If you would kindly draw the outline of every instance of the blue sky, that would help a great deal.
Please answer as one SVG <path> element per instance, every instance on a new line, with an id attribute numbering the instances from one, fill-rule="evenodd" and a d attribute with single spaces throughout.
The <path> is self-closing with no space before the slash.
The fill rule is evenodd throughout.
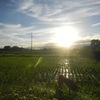
<path id="1" fill-rule="evenodd" d="M 2 47 L 5 45 L 9 45 L 13 46 L 13 45 L 29 47 L 30 45 L 30 40 L 31 32 L 33 35 L 33 44 L 36 45 L 42 45 L 46 43 L 53 43 L 52 38 L 54 38 L 54 33 L 55 35 L 54 29 L 57 28 L 64 26 L 72 26 L 78 29 L 79 31 L 79 33 L 78 33 L 81 40 L 85 40 L 100 39 L 100 0 L 0 0 L 0 47 Z"/>

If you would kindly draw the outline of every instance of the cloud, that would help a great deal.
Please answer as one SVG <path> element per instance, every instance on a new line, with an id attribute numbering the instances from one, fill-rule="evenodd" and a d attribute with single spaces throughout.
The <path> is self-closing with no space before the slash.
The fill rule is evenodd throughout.
<path id="1" fill-rule="evenodd" d="M 21 45 L 19 44 L 29 46 L 30 44 L 31 34 L 32 32 L 33 38 L 33 43 L 38 43 L 39 41 L 41 45 L 42 43 L 46 42 L 50 42 L 52 38 L 54 33 L 53 32 L 54 27 L 40 28 L 38 28 L 33 25 L 28 27 L 24 27 L 20 24 L 8 24 L 0 23 L 0 27 L 2 27 L 0 30 L 0 45 L 4 44 L 3 45 L 3 46 L 6 45 L 10 45 L 11 43 L 14 44 Z"/>
<path id="2" fill-rule="evenodd" d="M 5 28 L 10 28 L 15 29 L 21 27 L 21 24 L 14 25 L 8 24 L 0 23 L 0 27 Z"/>
<path id="3" fill-rule="evenodd" d="M 79 39 L 83 40 L 89 40 L 96 39 L 100 39 L 100 35 L 96 33 L 93 35 L 88 35 Z"/>
<path id="4" fill-rule="evenodd" d="M 6 45 L 10 45 L 11 43 L 16 44 L 20 44 L 18 45 L 22 44 L 26 44 L 26 46 L 29 42 L 28 43 L 29 39 L 30 38 L 25 38 L 23 37 L 24 38 L 20 37 L 16 36 L 18 35 L 23 35 L 23 36 L 28 32 L 29 32 L 33 29 L 35 28 L 33 27 L 22 27 L 21 24 L 8 24 L 0 23 L 0 28 L 1 26 L 0 33 L 0 45 L 4 44 L 3 45 L 3 46 Z"/>
<path id="5" fill-rule="evenodd" d="M 87 45 L 90 45 L 91 41 L 91 40 L 95 39 L 99 39 L 100 41 L 100 35 L 96 33 L 93 35 L 88 35 L 90 34 L 86 35 L 88 36 L 80 37 L 80 40 L 77 41 L 73 44 L 76 45 L 83 45 L 81 46 L 85 45 L 83 46 Z"/>
<path id="6" fill-rule="evenodd" d="M 100 9 L 100 5 L 99 7 L 100 1 L 98 0 L 83 0 L 85 1 L 77 0 L 61 0 L 63 1 L 59 0 L 41 0 L 43 1 L 39 0 L 23 0 L 18 2 L 18 11 L 27 15 L 28 16 L 35 18 L 39 19 L 37 20 L 46 21 L 62 21 L 60 22 L 75 20 L 80 20 L 84 18 L 85 17 L 90 17 L 96 15 L 100 15 L 100 13 L 98 9 Z"/>
<path id="7" fill-rule="evenodd" d="M 95 16 L 100 15 L 100 11 L 97 9 L 100 9 L 100 0 L 11 0 L 13 6 L 13 8 L 15 4 L 16 12 L 13 13 L 20 14 L 20 13 L 25 15 L 27 19 L 27 23 L 28 22 L 28 18 L 30 18 L 34 21 L 29 25 L 31 26 L 26 27 L 21 24 L 8 24 L 0 23 L 0 38 L 3 44 L 9 43 L 15 43 L 29 45 L 30 43 L 30 34 L 33 33 L 33 41 L 36 42 L 41 42 L 41 43 L 45 41 L 47 42 L 51 42 L 52 38 L 54 35 L 54 29 L 60 26 L 70 25 L 74 26 L 77 24 L 81 26 L 85 18 L 87 18 Z M 85 34 L 82 38 L 86 39 L 93 38 L 99 38 L 99 35 L 87 35 Z M 91 26 L 96 26 L 100 25 L 100 23 L 96 23 Z M 37 25 L 33 23 L 38 23 L 38 25 Z M 85 23 L 84 21 L 83 25 Z M 88 32 L 87 32 L 88 34 L 90 33 Z M 5 40 L 6 38 L 6 42 Z"/>
<path id="8" fill-rule="evenodd" d="M 24 0 L 23 3 L 20 4 L 20 6 L 19 10 L 25 11 L 24 10 L 30 9 L 31 6 L 33 6 L 32 2 L 33 4 L 32 0 L 31 0 L 28 2 Z"/>
<path id="9" fill-rule="evenodd" d="M 37 27 L 33 25 L 32 25 L 28 27 L 24 27 L 20 24 L 8 24 L 0 23 L 0 27 L 3 27 L 0 30 L 0 47 L 3 43 L 3 47 L 5 45 L 19 45 L 30 46 L 31 38 L 31 32 L 33 36 L 33 41 L 34 45 L 38 45 L 39 43 L 39 46 L 47 43 L 52 43 L 53 41 L 54 35 L 55 37 L 55 31 L 53 31 L 57 28 L 59 28 L 59 25 L 52 24 L 54 25 L 52 26 L 53 25 L 46 27 Z M 79 38 L 82 40 L 96 39 L 100 39 L 100 35 L 96 34 L 97 35 L 90 35 L 88 34 Z M 72 24 L 74 23 L 69 23 L 69 24 L 66 25 L 68 25 Z M 67 24 L 65 23 L 62 24 L 65 25 Z M 47 24 L 48 26 L 48 23 Z"/>
<path id="10" fill-rule="evenodd" d="M 100 26 L 100 23 L 96 23 L 92 25 L 93 27 L 98 26 Z"/>

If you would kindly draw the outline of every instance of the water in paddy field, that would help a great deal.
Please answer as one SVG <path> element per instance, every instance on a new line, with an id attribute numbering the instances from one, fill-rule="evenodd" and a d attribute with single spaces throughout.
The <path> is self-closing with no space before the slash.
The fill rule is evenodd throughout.
<path id="1" fill-rule="evenodd" d="M 54 69 L 50 71 L 51 70 L 47 71 L 42 71 L 44 72 L 40 71 L 39 70 L 38 76 L 41 84 L 42 80 L 43 82 L 48 81 L 48 82 L 57 81 L 59 76 L 59 75 L 63 75 L 63 76 L 76 82 L 85 82 L 89 80 L 90 79 L 92 80 L 90 81 L 96 80 L 95 76 L 96 75 L 90 72 L 94 70 L 92 69 L 88 69 L 85 67 L 86 68 L 81 67 L 77 67 L 73 61 L 70 60 L 72 59 L 62 59 L 62 61 L 61 59 L 59 63 L 58 61 L 58 64 L 54 66 Z"/>
<path id="2" fill-rule="evenodd" d="M 75 65 L 75 62 L 73 62 L 69 59 L 62 59 L 59 63 L 59 64 L 56 75 L 55 76 L 55 80 L 57 80 L 59 75 L 62 75 L 69 79 L 70 79 L 76 82 L 84 83 L 88 82 L 86 83 L 91 83 L 95 82 L 97 84 L 98 83 L 99 85 L 98 80 L 100 77 L 99 70 L 98 72 L 95 68 L 91 68 L 91 66 L 89 67 L 85 67 L 88 65 L 83 64 L 86 62 L 82 63 L 82 61 L 80 65 L 77 64 L 78 66 Z M 92 82 L 89 82 L 90 81 Z"/>
<path id="3" fill-rule="evenodd" d="M 72 74 L 70 70 L 69 60 L 67 59 L 62 59 L 59 64 L 58 72 L 55 77 L 56 80 L 60 74 L 61 75 L 62 75 L 66 77 L 67 78 L 71 78 L 69 77 L 73 75 Z"/>

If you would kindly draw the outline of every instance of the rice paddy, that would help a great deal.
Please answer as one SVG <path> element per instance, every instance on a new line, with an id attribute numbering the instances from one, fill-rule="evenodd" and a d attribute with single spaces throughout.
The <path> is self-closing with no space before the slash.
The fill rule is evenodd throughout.
<path id="1" fill-rule="evenodd" d="M 88 58 L 73 57 L 53 56 L 28 56 L 16 56 L 12 55 L 14 56 L 4 56 L 0 57 L 0 100 L 12 100 L 10 99 L 17 100 L 99 100 L 100 98 L 99 96 L 100 92 L 100 63 Z M 77 94 L 74 94 L 72 90 L 70 94 L 68 87 L 64 85 L 63 86 L 61 93 L 58 92 L 57 87 L 57 82 L 58 76 L 61 74 L 67 78 L 73 80 L 79 87 Z"/>

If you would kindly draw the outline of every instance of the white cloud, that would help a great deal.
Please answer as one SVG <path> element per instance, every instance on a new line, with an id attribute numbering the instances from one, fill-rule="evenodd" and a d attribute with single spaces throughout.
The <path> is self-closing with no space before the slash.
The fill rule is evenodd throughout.
<path id="1" fill-rule="evenodd" d="M 96 23 L 92 25 L 93 27 L 98 26 L 100 26 L 100 23 Z"/>
<path id="2" fill-rule="evenodd" d="M 24 44 L 28 45 L 29 41 L 28 43 L 29 39 L 30 38 L 25 38 L 24 40 L 24 37 L 22 38 L 17 36 L 20 35 L 24 36 L 25 34 L 29 32 L 34 29 L 34 26 L 30 27 L 22 27 L 21 24 L 8 24 L 0 23 L 0 27 L 2 27 L 0 30 L 0 45 L 4 45 L 2 46 L 6 45 L 10 45 L 11 43 L 14 44 L 20 44 L 18 45 L 23 44 Z"/>
<path id="3" fill-rule="evenodd" d="M 14 25 L 10 24 L 8 24 L 0 23 L 0 27 L 1 26 L 5 28 L 10 28 L 15 29 L 21 27 L 21 24 Z"/>
<path id="4" fill-rule="evenodd" d="M 23 10 L 21 11 L 25 10 L 30 9 L 31 6 L 33 6 L 32 2 L 33 4 L 32 0 L 28 1 L 30 2 L 24 0 L 23 3 L 20 4 L 19 10 Z"/>
<path id="5" fill-rule="evenodd" d="M 98 9 L 100 9 L 100 5 L 99 7 L 100 1 L 98 0 L 82 0 L 84 1 L 78 0 L 61 0 L 63 1 L 59 0 L 41 0 L 43 1 L 39 0 L 23 0 L 21 1 L 20 1 L 18 6 L 18 11 L 32 17 L 34 17 L 40 20 L 45 21 L 63 21 L 76 20 L 80 20 L 85 17 L 88 17 L 96 15 L 100 15 L 100 13 Z"/>
<path id="6" fill-rule="evenodd" d="M 53 30 L 52 26 L 50 29 L 50 27 L 46 28 L 37 28 L 33 26 L 25 27 L 23 27 L 19 24 L 14 25 L 16 24 L 8 24 L 0 23 L 0 27 L 2 27 L 0 31 L 0 47 L 3 43 L 3 46 L 6 45 L 14 44 L 19 45 L 24 45 L 29 46 L 30 44 L 31 33 L 33 33 L 33 42 L 37 43 L 40 42 L 41 42 L 40 44 L 44 42 L 47 42 L 52 41 L 50 40 L 53 35 L 54 34 L 52 30 Z"/>
<path id="7" fill-rule="evenodd" d="M 88 35 L 84 37 L 81 38 L 81 40 L 89 40 L 96 39 L 100 39 L 100 35 L 96 33 L 93 35 Z"/>
<path id="8" fill-rule="evenodd" d="M 34 38 L 34 41 L 41 41 L 39 42 L 46 41 L 46 42 L 50 41 L 48 38 L 53 36 L 53 29 L 56 27 L 64 25 L 71 25 L 79 23 L 82 23 L 83 19 L 89 17 L 96 15 L 100 15 L 100 10 L 99 12 L 100 6 L 100 0 L 12 0 L 13 4 L 17 5 L 17 12 L 23 13 L 27 16 L 31 16 L 28 18 L 32 17 L 34 21 L 39 20 L 40 20 L 39 25 L 42 24 L 47 24 L 46 27 L 42 27 L 38 26 L 37 27 L 33 25 L 32 26 L 24 27 L 20 24 L 8 24 L 0 23 L 0 39 L 1 43 L 5 43 L 3 44 L 10 43 L 15 43 L 24 44 L 28 45 L 30 41 L 30 33 L 33 33 L 33 36 L 37 36 L 32 38 Z M 86 39 L 100 38 L 100 36 L 98 35 L 94 35 L 92 36 L 90 35 L 83 38 Z M 91 26 L 96 26 L 100 25 L 100 23 L 96 23 Z"/>

